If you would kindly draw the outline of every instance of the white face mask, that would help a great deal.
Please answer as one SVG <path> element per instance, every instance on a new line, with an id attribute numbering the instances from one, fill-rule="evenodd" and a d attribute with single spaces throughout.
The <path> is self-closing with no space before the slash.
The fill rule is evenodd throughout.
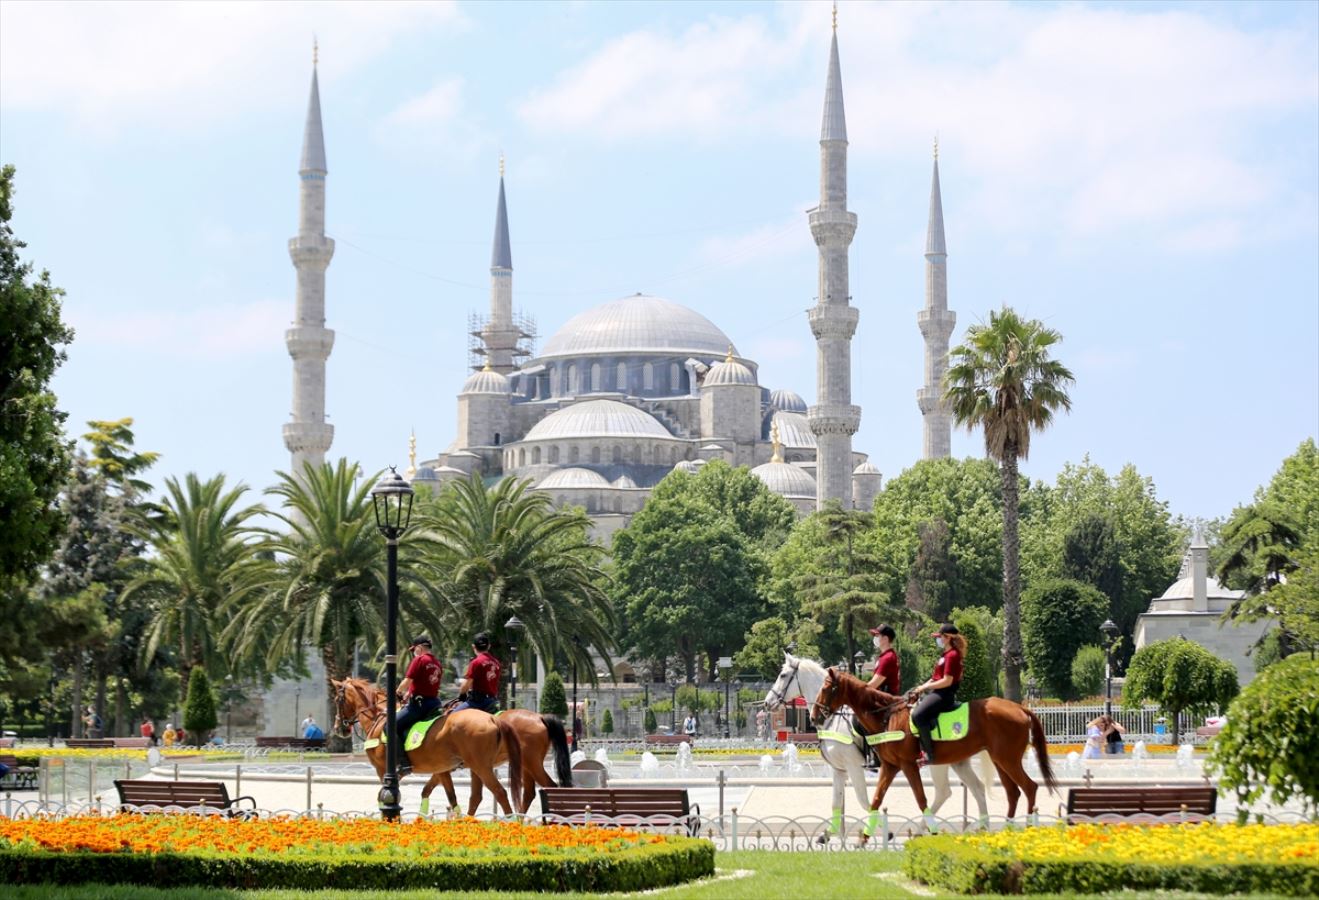
<path id="1" fill-rule="evenodd" d="M 936 637 L 936 644 L 938 648 L 943 649 L 946 644 L 945 638 L 941 636 Z"/>
<path id="2" fill-rule="evenodd" d="M 875 648 L 879 648 L 881 644 L 880 636 L 874 636 L 872 641 Z"/>

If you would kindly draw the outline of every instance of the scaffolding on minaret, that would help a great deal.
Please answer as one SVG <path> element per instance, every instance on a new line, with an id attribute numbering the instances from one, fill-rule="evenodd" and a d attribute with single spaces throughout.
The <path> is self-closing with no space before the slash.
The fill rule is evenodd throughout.
<path id="1" fill-rule="evenodd" d="M 468 366 L 473 372 L 485 368 L 488 355 L 493 348 L 487 346 L 487 335 L 491 318 L 489 314 L 471 312 L 468 316 L 467 328 L 468 344 Z M 520 309 L 513 314 L 513 327 L 518 335 L 513 346 L 508 349 L 519 366 L 534 357 L 538 338 L 537 323 L 533 316 Z"/>

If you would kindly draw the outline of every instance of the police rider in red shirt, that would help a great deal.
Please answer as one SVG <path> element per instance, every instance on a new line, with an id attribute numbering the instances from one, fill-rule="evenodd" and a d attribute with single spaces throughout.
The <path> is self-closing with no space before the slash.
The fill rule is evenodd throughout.
<path id="1" fill-rule="evenodd" d="M 962 678 L 966 641 L 955 625 L 946 622 L 934 634 L 937 645 L 942 654 L 935 666 L 930 679 L 913 689 L 908 699 L 909 705 L 919 694 L 926 694 L 915 702 L 911 714 L 911 720 L 915 723 L 922 748 L 922 752 L 917 765 L 924 766 L 933 762 L 934 756 L 932 729 L 936 724 L 940 713 L 956 708 L 956 689 Z"/>
<path id="2" fill-rule="evenodd" d="M 879 652 L 872 677 L 867 686 L 893 695 L 901 695 L 900 661 L 892 643 L 896 636 L 895 630 L 886 624 L 870 629 L 875 647 Z"/>
<path id="3" fill-rule="evenodd" d="M 490 642 L 488 635 L 483 632 L 474 637 L 472 645 L 475 656 L 469 664 L 460 687 L 460 702 L 453 711 L 469 708 L 475 708 L 491 713 L 496 712 L 498 707 L 498 693 L 502 668 L 500 662 L 489 652 Z"/>
<path id="4" fill-rule="evenodd" d="M 424 635 L 412 639 L 408 649 L 415 654 L 406 672 L 404 680 L 398 685 L 398 695 L 405 705 L 396 715 L 395 728 L 399 742 L 400 778 L 410 772 L 411 765 L 403 745 L 409 730 L 414 724 L 432 717 L 438 713 L 441 705 L 438 698 L 442 669 L 440 662 L 432 653 L 430 639 Z"/>

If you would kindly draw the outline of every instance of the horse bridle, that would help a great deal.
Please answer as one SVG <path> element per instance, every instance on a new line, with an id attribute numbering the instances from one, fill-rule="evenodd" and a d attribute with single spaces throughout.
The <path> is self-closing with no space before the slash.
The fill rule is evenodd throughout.
<path id="1" fill-rule="evenodd" d="M 780 692 L 771 687 L 769 694 L 774 697 L 774 706 L 782 706 L 786 701 L 786 693 L 793 683 L 798 680 L 798 672 L 801 662 L 800 658 L 795 658 L 790 665 L 792 673 L 785 685 L 784 690 Z"/>
<path id="2" fill-rule="evenodd" d="M 371 708 L 365 705 L 351 718 L 347 718 L 344 713 L 348 682 L 346 680 L 340 684 L 335 697 L 336 707 L 334 729 L 343 737 L 351 736 L 355 727 L 361 731 L 364 740 L 367 736 L 370 730 L 374 728 L 376 723 L 385 717 L 386 713 L 379 711 L 377 706 L 377 714 L 371 722 L 370 728 L 363 725 L 362 720 L 363 715 L 369 712 Z"/>
<path id="3" fill-rule="evenodd" d="M 816 707 L 823 707 L 826 716 L 836 711 L 831 707 L 841 685 L 841 678 L 834 668 L 829 667 L 826 680 L 830 688 L 828 695 L 823 703 L 814 700 L 811 704 L 811 713 L 814 717 Z M 869 710 L 852 710 L 857 716 L 874 713 L 880 715 L 882 721 L 887 722 L 888 717 L 894 711 L 909 705 L 905 698 L 898 698 L 895 702 Z"/>

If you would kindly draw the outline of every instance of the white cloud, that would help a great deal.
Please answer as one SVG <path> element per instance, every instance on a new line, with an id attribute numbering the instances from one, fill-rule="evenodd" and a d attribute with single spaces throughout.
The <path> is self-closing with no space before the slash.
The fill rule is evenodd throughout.
<path id="1" fill-rule="evenodd" d="M 375 139 L 383 146 L 403 153 L 420 152 L 428 155 L 437 150 L 466 159 L 472 158 L 490 143 L 490 139 L 464 114 L 466 83 L 460 76 L 442 80 L 426 91 L 405 101 L 382 118 L 375 129 Z"/>
<path id="2" fill-rule="evenodd" d="M 181 311 L 139 310 L 117 310 L 109 314 L 69 307 L 67 312 L 80 346 L 98 346 L 129 350 L 140 349 L 175 357 L 220 360 L 263 354 L 283 353 L 283 332 L 290 326 L 288 301 L 262 300 L 248 303 Z"/>
<path id="3" fill-rule="evenodd" d="M 110 134 L 138 126 L 183 131 L 204 127 L 253 108 L 288 104 L 295 95 L 305 95 L 313 33 L 320 41 L 322 81 L 334 81 L 382 53 L 399 39 L 425 26 L 463 27 L 463 18 L 454 2 L 290 2 L 268 3 L 214 2 L 143 2 L 85 3 L 8 1 L 0 5 L 0 103 L 6 109 L 54 110 L 71 115 L 83 127 Z"/>
<path id="4" fill-rule="evenodd" d="M 1201 240 L 1207 248 L 1249 236 L 1266 217 L 1314 211 L 1315 197 L 1289 195 L 1259 134 L 1280 123 L 1312 132 L 1319 93 L 1317 51 L 1304 31 L 1247 29 L 1189 11 L 994 4 L 901 4 L 847 3 L 839 31 L 853 168 L 877 157 L 911 159 L 939 132 L 946 167 L 971 185 L 959 200 L 978 222 L 1003 232 L 1039 226 L 1075 239 L 1145 227 L 1184 248 Z M 830 24 L 817 3 L 781 7 L 782 19 L 712 17 L 679 33 L 646 28 L 613 39 L 520 104 L 520 117 L 536 130 L 615 140 L 729 141 L 816 133 L 822 96 Z"/>

